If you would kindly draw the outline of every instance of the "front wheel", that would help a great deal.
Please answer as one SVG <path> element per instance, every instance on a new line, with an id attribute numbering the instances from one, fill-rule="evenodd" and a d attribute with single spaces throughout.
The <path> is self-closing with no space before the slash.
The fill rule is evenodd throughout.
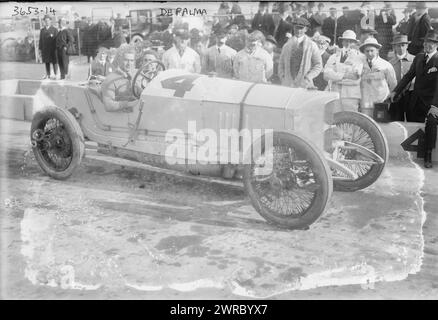
<path id="1" fill-rule="evenodd" d="M 56 179 L 67 179 L 80 164 L 85 152 L 85 143 L 81 128 L 72 114 L 67 110 L 56 107 L 48 107 L 34 114 L 31 126 L 31 138 L 32 148 L 36 159 L 42 170 L 50 176 Z"/>
<path id="2" fill-rule="evenodd" d="M 373 119 L 366 115 L 358 112 L 343 111 L 335 114 L 333 123 L 336 127 L 336 133 L 329 139 L 335 143 L 344 141 L 351 144 L 339 148 L 338 152 L 333 152 L 337 149 L 330 146 L 331 150 L 325 150 L 333 154 L 333 159 L 344 165 L 355 173 L 357 177 L 356 179 L 345 179 L 340 171 L 332 170 L 334 185 L 334 190 L 351 192 L 363 189 L 374 183 L 380 176 L 388 159 L 389 153 L 386 138 L 379 126 Z"/>
<path id="3" fill-rule="evenodd" d="M 269 159 L 267 155 L 271 154 L 269 166 L 273 170 L 259 170 L 267 165 L 255 159 L 251 165 L 246 165 L 244 172 L 244 185 L 254 207 L 267 221 L 286 228 L 295 229 L 301 229 L 306 228 L 318 219 L 325 209 L 332 192 L 332 181 L 330 169 L 322 153 L 309 141 L 293 134 L 278 132 L 274 132 L 272 150 L 265 151 L 262 144 L 261 158 Z"/>

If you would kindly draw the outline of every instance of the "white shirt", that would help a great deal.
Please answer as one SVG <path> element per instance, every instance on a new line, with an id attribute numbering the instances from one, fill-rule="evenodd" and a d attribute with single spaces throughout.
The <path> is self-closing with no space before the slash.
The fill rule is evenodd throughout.
<path id="1" fill-rule="evenodd" d="M 302 43 L 304 39 L 304 35 L 298 38 L 297 36 L 297 40 L 298 44 Z"/>
<path id="2" fill-rule="evenodd" d="M 169 49 L 163 54 L 162 61 L 166 69 L 179 69 L 184 70 L 188 72 L 195 73 L 200 73 L 201 69 L 200 58 L 197 52 L 190 48 L 191 47 L 186 47 L 182 56 L 179 53 L 175 46 Z"/>

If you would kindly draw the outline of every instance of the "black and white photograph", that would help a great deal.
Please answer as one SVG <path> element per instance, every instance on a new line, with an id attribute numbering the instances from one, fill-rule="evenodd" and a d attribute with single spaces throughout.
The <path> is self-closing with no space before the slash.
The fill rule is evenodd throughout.
<path id="1" fill-rule="evenodd" d="M 269 300 L 438 300 L 438 1 L 204 1 L 194 2 L 172 1 L 41 1 L 35 2 L 0 2 L 0 300 L 164 300 L 172 302 L 162 312 L 173 320 L 245 315 L 262 316 L 274 311 Z M 211 307 L 195 306 L 196 301 L 211 300 Z"/>

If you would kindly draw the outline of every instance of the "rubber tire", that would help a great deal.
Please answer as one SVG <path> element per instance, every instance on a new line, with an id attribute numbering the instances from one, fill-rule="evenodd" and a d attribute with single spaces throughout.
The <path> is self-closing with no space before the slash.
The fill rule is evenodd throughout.
<path id="1" fill-rule="evenodd" d="M 270 223 L 274 224 L 280 227 L 291 229 L 306 229 L 322 215 L 332 194 L 333 183 L 330 168 L 322 152 L 308 140 L 293 134 L 284 132 L 274 132 L 274 146 L 287 142 L 286 145 L 291 145 L 300 149 L 304 149 L 312 163 L 317 165 L 313 168 L 315 175 L 319 176 L 323 190 L 317 192 L 313 205 L 309 207 L 304 215 L 295 218 L 278 216 L 273 214 L 264 207 L 253 188 L 250 182 L 251 174 L 251 165 L 245 165 L 243 178 L 245 191 L 251 199 L 252 204 L 258 213 Z"/>
<path id="2" fill-rule="evenodd" d="M 363 176 L 353 181 L 348 181 L 334 180 L 334 191 L 352 192 L 366 188 L 375 182 L 381 174 L 388 160 L 389 154 L 388 144 L 385 136 L 375 121 L 370 117 L 362 113 L 349 111 L 344 111 L 334 114 L 334 124 L 341 123 L 353 123 L 360 127 L 369 134 L 374 144 L 376 153 L 386 161 L 380 165 L 373 165 L 370 171 Z"/>
<path id="3" fill-rule="evenodd" d="M 36 160 L 44 172 L 54 179 L 63 180 L 71 176 L 74 171 L 80 164 L 85 153 L 85 143 L 82 131 L 78 123 L 72 114 L 68 110 L 57 107 L 49 106 L 35 113 L 32 121 L 30 134 L 32 140 L 32 134 L 39 126 L 44 121 L 46 121 L 51 118 L 56 118 L 63 123 L 72 143 L 72 152 L 73 154 L 71 164 L 63 171 L 57 171 L 47 164 L 37 147 L 32 147 Z"/>

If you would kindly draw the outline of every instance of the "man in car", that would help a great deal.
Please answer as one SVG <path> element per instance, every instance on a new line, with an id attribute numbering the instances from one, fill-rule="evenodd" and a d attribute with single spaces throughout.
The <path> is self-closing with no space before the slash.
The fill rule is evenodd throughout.
<path id="1" fill-rule="evenodd" d="M 113 72 L 108 75 L 102 84 L 102 93 L 103 101 L 106 111 L 111 112 L 132 112 L 134 107 L 137 103 L 137 99 L 133 96 L 132 89 L 132 80 L 135 71 L 134 67 L 135 63 L 135 51 L 130 48 L 119 54 L 119 67 Z"/>

